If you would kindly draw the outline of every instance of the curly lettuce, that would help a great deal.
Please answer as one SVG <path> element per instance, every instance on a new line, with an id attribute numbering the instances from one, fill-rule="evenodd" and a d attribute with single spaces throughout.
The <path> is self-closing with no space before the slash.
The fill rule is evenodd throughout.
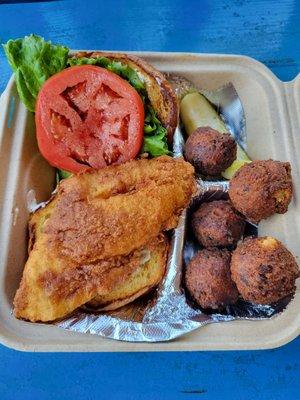
<path id="1" fill-rule="evenodd" d="M 3 47 L 9 63 L 15 74 L 16 85 L 21 100 L 29 110 L 34 112 L 37 95 L 44 82 L 50 77 L 56 73 L 66 68 L 69 50 L 67 47 L 52 44 L 51 41 L 47 42 L 39 36 L 32 34 L 21 39 L 9 40 Z"/>
<path id="2" fill-rule="evenodd" d="M 118 61 L 111 60 L 105 57 L 81 57 L 77 58 L 75 57 L 69 58 L 68 63 L 70 66 L 79 65 L 95 65 L 100 66 L 109 70 L 113 72 L 127 80 L 137 91 L 144 91 L 145 87 L 143 81 L 139 77 L 137 73 L 134 69 L 123 63 Z"/>
<path id="3" fill-rule="evenodd" d="M 167 128 L 163 127 L 161 123 L 157 117 L 155 112 L 153 108 L 148 104 L 147 104 L 145 108 L 146 113 L 144 127 L 144 137 L 142 151 L 150 154 L 154 157 L 167 154 L 171 154 L 168 148 L 167 137 Z"/>

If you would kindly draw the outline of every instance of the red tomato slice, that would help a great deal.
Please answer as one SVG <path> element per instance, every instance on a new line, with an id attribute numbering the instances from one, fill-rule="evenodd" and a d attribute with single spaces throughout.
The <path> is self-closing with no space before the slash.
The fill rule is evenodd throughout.
<path id="1" fill-rule="evenodd" d="M 144 107 L 141 98 L 135 89 L 126 81 L 115 74 L 103 68 L 91 65 L 70 67 L 56 74 L 47 80 L 41 89 L 37 99 L 35 120 L 36 124 L 38 145 L 41 153 L 51 165 L 74 173 L 93 168 L 98 169 L 111 164 L 119 164 L 134 158 L 138 153 L 142 145 L 144 120 Z"/>

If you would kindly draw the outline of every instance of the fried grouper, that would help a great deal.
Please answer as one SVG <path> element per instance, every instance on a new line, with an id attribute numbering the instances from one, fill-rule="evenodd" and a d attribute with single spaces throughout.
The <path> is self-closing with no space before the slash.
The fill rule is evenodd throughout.
<path id="1" fill-rule="evenodd" d="M 47 205 L 32 215 L 29 224 L 30 239 L 29 248 L 29 257 L 25 266 L 21 283 L 14 300 L 14 312 L 16 317 L 34 321 L 50 321 L 63 317 L 82 305 L 100 296 L 105 296 L 116 288 L 121 282 L 125 282 L 141 264 L 141 252 L 158 243 L 161 232 L 174 228 L 177 224 L 181 210 L 187 206 L 195 188 L 193 167 L 182 160 L 175 160 L 166 156 L 148 160 L 134 160 L 118 166 L 112 166 L 101 170 L 74 176 L 61 182 L 55 195 Z M 142 278 L 141 286 L 135 285 L 136 292 L 146 285 Z M 162 245 L 161 254 L 166 250 Z"/>

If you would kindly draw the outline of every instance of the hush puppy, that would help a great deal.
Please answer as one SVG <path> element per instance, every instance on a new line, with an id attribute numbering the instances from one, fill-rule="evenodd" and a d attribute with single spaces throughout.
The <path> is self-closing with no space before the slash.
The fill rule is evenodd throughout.
<path id="1" fill-rule="evenodd" d="M 299 275 L 298 267 L 294 257 L 284 246 L 281 242 L 271 237 L 259 237 L 257 238 L 248 238 L 236 248 L 232 255 L 231 264 L 231 271 L 232 277 L 243 299 L 256 304 L 269 304 L 277 301 L 295 292 L 295 281 Z"/>
<path id="2" fill-rule="evenodd" d="M 194 256 L 186 267 L 185 276 L 185 285 L 191 297 L 197 304 L 203 308 L 208 308 L 217 309 L 236 302 L 239 295 L 236 286 L 231 278 L 230 269 L 230 260 L 231 256 L 229 250 L 222 250 L 215 248 L 201 250 Z"/>
<path id="3" fill-rule="evenodd" d="M 245 226 L 245 219 L 234 209 L 229 201 L 221 200 L 217 200 L 207 203 L 203 203 L 198 210 L 193 213 L 191 221 L 192 228 L 195 235 L 200 244 L 201 244 L 205 247 L 224 247 L 236 244 L 243 234 Z"/>
<path id="4" fill-rule="evenodd" d="M 229 196 L 233 206 L 249 220 L 254 223 L 258 223 L 260 220 L 265 219 L 276 213 L 284 214 L 287 210 L 292 197 L 292 187 L 291 168 L 290 163 L 270 160 L 264 161 L 255 161 L 244 165 L 238 170 L 230 181 L 229 190 Z"/>
<path id="5" fill-rule="evenodd" d="M 186 160 L 190 162 L 195 168 L 198 173 L 211 176 L 218 176 L 231 165 L 236 158 L 237 145 L 233 137 L 227 133 L 221 133 L 209 127 L 202 127 L 196 129 L 188 138 L 185 145 L 184 153 Z"/>

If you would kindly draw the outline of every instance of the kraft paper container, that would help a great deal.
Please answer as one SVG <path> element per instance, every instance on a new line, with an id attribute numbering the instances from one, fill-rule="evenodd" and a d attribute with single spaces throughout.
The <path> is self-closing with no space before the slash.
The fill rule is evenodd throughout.
<path id="1" fill-rule="evenodd" d="M 156 343 L 133 343 L 114 341 L 94 335 L 70 332 L 49 324 L 35 324 L 15 319 L 12 313 L 12 303 L 15 292 L 19 284 L 27 254 L 27 239 L 28 203 L 32 202 L 34 190 L 37 202 L 48 200 L 56 178 L 54 171 L 38 152 L 35 135 L 34 115 L 28 112 L 20 101 L 12 78 L 9 82 L 0 102 L 0 216 L 1 220 L 0 245 L 0 341 L 5 345 L 19 350 L 34 351 L 156 351 L 242 349 L 260 349 L 280 346 L 290 341 L 300 333 L 300 290 L 299 279 L 295 296 L 283 313 L 269 320 L 251 321 L 239 321 L 209 324 L 191 333 L 170 342 Z M 284 83 L 279 80 L 262 64 L 250 58 L 240 56 L 145 52 L 136 54 L 142 57 L 163 72 L 171 72 L 184 76 L 203 89 L 213 90 L 229 82 L 233 83 L 243 104 L 246 118 L 247 150 L 252 159 L 272 159 L 291 162 L 294 185 L 294 196 L 286 215 L 276 215 L 260 223 L 258 235 L 272 235 L 282 241 L 298 258 L 300 254 L 300 167 L 300 80 L 299 76 L 290 82 Z"/>

